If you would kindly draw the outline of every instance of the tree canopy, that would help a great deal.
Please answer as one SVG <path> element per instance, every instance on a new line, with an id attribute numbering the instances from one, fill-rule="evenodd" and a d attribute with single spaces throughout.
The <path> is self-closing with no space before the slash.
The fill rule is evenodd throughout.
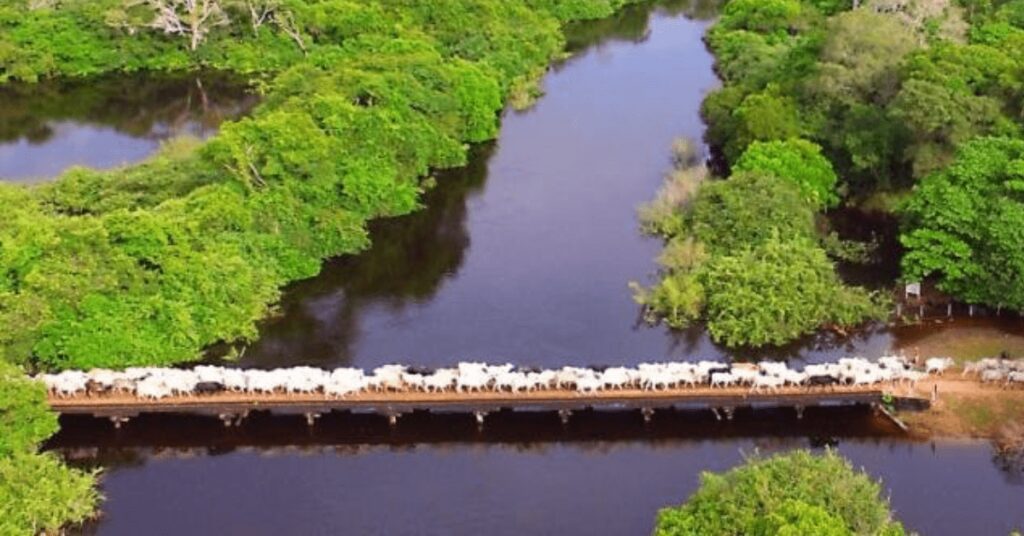
<path id="1" fill-rule="evenodd" d="M 856 325 L 864 320 L 885 314 L 865 291 L 843 285 L 823 249 L 811 240 L 784 238 L 777 233 L 758 245 L 713 258 L 701 276 L 707 295 L 707 325 L 713 339 L 731 346 L 745 345 L 750 346 L 780 345 L 812 332 L 823 325 Z"/>
<path id="2" fill-rule="evenodd" d="M 894 520 L 888 504 L 881 496 L 881 486 L 863 472 L 855 471 L 847 461 L 831 451 L 818 456 L 804 450 L 768 458 L 752 457 L 744 464 L 722 474 L 702 473 L 700 487 L 682 506 L 666 508 L 659 512 L 654 535 L 668 536 L 744 534 L 749 536 L 788 535 L 849 535 L 896 536 L 906 533 L 901 524 Z"/>
<path id="3" fill-rule="evenodd" d="M 1024 309 L 1024 287 L 1020 283 L 1024 275 L 1024 147 L 1024 140 L 1003 138 L 981 138 L 964 144 L 952 165 L 925 178 L 915 189 L 904 210 L 908 231 L 901 238 L 907 251 L 902 261 L 905 277 L 915 280 L 931 276 L 938 278 L 938 287 L 971 303 L 993 304 L 1018 310 Z"/>
<path id="4" fill-rule="evenodd" d="M 374 218 L 404 214 L 419 208 L 423 182 L 433 170 L 465 164 L 468 144 L 496 136 L 499 111 L 507 100 L 527 101 L 548 63 L 562 53 L 564 22 L 608 16 L 626 0 L 449 0 L 416 4 L 394 0 L 272 0 L 234 1 L 17 0 L 0 5 L 0 81 L 83 76 L 120 72 L 213 69 L 251 76 L 264 98 L 248 118 L 222 123 L 220 133 L 205 143 L 173 143 L 145 163 L 107 171 L 71 169 L 55 182 L 31 189 L 0 183 L 0 201 L 8 216 L 0 225 L 0 344 L 4 358 L 45 368 L 84 368 L 178 363 L 199 358 L 209 344 L 250 340 L 285 283 L 317 274 L 324 258 L 362 250 L 369 244 L 366 223 Z"/>
<path id="5" fill-rule="evenodd" d="M 772 174 L 780 178 L 795 182 L 799 187 L 801 194 L 810 205 L 818 209 L 835 206 L 839 200 L 836 190 L 837 177 L 830 161 L 822 155 L 820 146 L 806 140 L 794 138 L 794 139 L 752 143 L 732 167 L 736 171 L 758 171 Z"/>
<path id="6" fill-rule="evenodd" d="M 865 290 L 843 285 L 820 240 L 815 221 L 815 208 L 821 208 L 821 200 L 835 199 L 835 172 L 813 144 L 800 140 L 752 143 L 727 179 L 692 180 L 703 173 L 689 168 L 675 170 L 656 200 L 641 212 L 647 230 L 666 239 L 666 246 L 658 261 L 662 267 L 660 281 L 647 289 L 634 285 L 636 300 L 646 308 L 648 319 L 681 328 L 703 319 L 713 340 L 731 347 L 785 344 L 824 325 L 851 326 L 886 314 L 882 301 Z"/>
<path id="7" fill-rule="evenodd" d="M 997 201 L 988 202 L 974 189 L 975 183 L 996 184 L 988 170 L 969 179 L 960 155 L 979 151 L 969 146 L 978 138 L 1024 139 L 1024 85 L 1020 76 L 1024 52 L 1024 0 L 931 0 L 926 2 L 801 0 L 760 2 L 728 2 L 720 21 L 709 31 L 708 40 L 724 83 L 703 102 L 708 142 L 719 151 L 725 168 L 743 172 L 756 167 L 801 184 L 802 194 L 818 209 L 831 207 L 840 201 L 852 204 L 880 193 L 897 194 L 913 189 L 913 201 L 905 212 L 902 241 L 908 252 L 903 262 L 905 280 L 936 276 L 942 289 L 961 301 L 1019 308 L 1023 289 L 1012 251 L 1024 250 L 1024 239 L 1007 231 L 1014 216 L 1008 186 L 984 190 Z M 940 208 L 940 196 L 956 205 Z"/>
<path id="8" fill-rule="evenodd" d="M 37 454 L 38 445 L 57 430 L 57 416 L 47 408 L 45 387 L 39 382 L 29 380 L 20 369 L 0 360 L 0 534 L 23 534 L 56 533 L 67 523 L 81 522 L 92 515 L 98 499 L 91 474 L 68 468 L 52 453 Z"/>

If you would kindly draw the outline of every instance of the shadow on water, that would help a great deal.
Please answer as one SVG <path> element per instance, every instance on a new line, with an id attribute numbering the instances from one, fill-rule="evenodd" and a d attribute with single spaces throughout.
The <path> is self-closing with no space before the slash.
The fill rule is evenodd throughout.
<path id="1" fill-rule="evenodd" d="M 358 413 L 327 413 L 310 426 L 302 415 L 276 415 L 260 412 L 253 413 L 238 426 L 226 427 L 215 417 L 142 415 L 117 429 L 104 420 L 87 417 L 62 417 L 61 430 L 44 448 L 62 453 L 68 459 L 116 466 L 123 453 L 134 450 L 216 455 L 243 449 L 269 450 L 289 448 L 318 450 L 322 447 L 387 445 L 397 447 L 421 444 L 512 444 L 524 449 L 540 448 L 549 443 L 584 444 L 594 442 L 623 442 L 638 441 L 669 444 L 679 441 L 724 441 L 730 439 L 759 437 L 765 444 L 777 439 L 803 438 L 807 447 L 835 446 L 843 438 L 902 438 L 902 432 L 890 422 L 874 415 L 868 407 L 808 408 L 799 420 L 791 408 L 761 409 L 738 408 L 732 420 L 717 420 L 710 411 L 658 410 L 647 423 L 637 411 L 606 412 L 578 411 L 564 425 L 556 412 L 498 412 L 488 415 L 482 427 L 469 414 L 415 412 L 402 416 L 394 427 L 382 416 Z"/>
<path id="2" fill-rule="evenodd" d="M 911 529 L 928 535 L 1005 534 L 1024 523 L 1024 487 L 993 461 L 990 447 L 980 442 L 917 442 L 903 438 L 888 422 L 875 419 L 869 411 L 853 408 L 821 410 L 810 407 L 800 421 L 789 410 L 738 412 L 733 422 L 718 422 L 707 413 L 659 412 L 646 426 L 638 413 L 576 413 L 564 427 L 556 415 L 541 413 L 497 413 L 489 416 L 481 430 L 468 415 L 421 414 L 405 415 L 393 429 L 375 415 L 327 414 L 310 429 L 302 418 L 253 414 L 241 427 L 226 429 L 215 419 L 159 417 L 138 418 L 119 430 L 83 418 L 63 419 L 63 431 L 46 446 L 80 467 L 104 467 L 102 490 L 109 498 L 102 518 L 76 531 L 85 534 L 169 534 L 243 533 L 248 534 L 546 534 L 649 534 L 657 508 L 682 502 L 696 488 L 701 471 L 725 471 L 752 453 L 772 454 L 802 448 L 835 448 L 874 477 L 880 477 L 897 515 Z"/>
<path id="3" fill-rule="evenodd" d="M 667 16 L 684 16 L 690 19 L 700 21 L 710 21 L 718 15 L 724 0 L 673 0 L 647 1 L 627 6 L 612 16 L 603 19 L 570 23 L 565 29 L 566 43 L 566 51 L 574 55 L 592 47 L 599 49 L 603 46 L 617 42 L 622 42 L 636 44 L 641 43 L 650 36 L 649 22 L 653 10 Z M 563 66 L 565 62 L 555 64 L 556 69 Z"/>
<path id="4" fill-rule="evenodd" d="M 140 159 L 154 151 L 162 141 L 182 135 L 204 138 L 216 132 L 220 122 L 247 114 L 260 101 L 245 79 L 223 73 L 201 72 L 197 73 L 147 73 L 110 75 L 98 77 L 48 80 L 33 84 L 13 83 L 0 86 L 0 178 L 21 181 L 44 177 L 53 177 L 72 165 L 105 168 Z"/>
<path id="5" fill-rule="evenodd" d="M 279 365 L 292 363 L 319 364 L 321 358 L 331 363 L 352 361 L 350 345 L 359 335 L 359 317 L 366 307 L 375 307 L 396 313 L 413 304 L 427 302 L 436 294 L 446 278 L 458 272 L 470 241 L 466 226 L 466 198 L 481 190 L 486 179 L 488 162 L 495 149 L 493 142 L 473 147 L 466 167 L 436 173 L 438 185 L 424 196 L 422 210 L 403 217 L 372 222 L 370 228 L 373 247 L 358 255 L 336 258 L 326 263 L 320 276 L 292 284 L 285 293 L 277 315 L 265 322 L 265 334 L 250 353 Z"/>
<path id="6" fill-rule="evenodd" d="M 577 362 L 616 362 L 632 354 L 707 353 L 709 343 L 702 331 L 679 333 L 641 324 L 626 283 L 649 275 L 660 244 L 636 231 L 635 209 L 656 191 L 667 168 L 667 148 L 677 134 L 700 138 L 704 128 L 697 111 L 703 95 L 717 84 L 701 39 L 706 23 L 685 18 L 694 12 L 708 18 L 718 2 L 677 2 L 632 5 L 610 19 L 571 25 L 567 40 L 572 57 L 555 65 L 544 83 L 548 94 L 526 112 L 505 114 L 500 140 L 476 149 L 466 169 L 440 173 L 437 188 L 426 197 L 422 212 L 372 226 L 373 247 L 360 255 L 327 262 L 319 277 L 287 287 L 277 315 L 262 324 L 259 338 L 245 351 L 243 366 L 367 364 L 392 360 L 437 364 L 471 356 L 539 363 L 565 356 Z"/>

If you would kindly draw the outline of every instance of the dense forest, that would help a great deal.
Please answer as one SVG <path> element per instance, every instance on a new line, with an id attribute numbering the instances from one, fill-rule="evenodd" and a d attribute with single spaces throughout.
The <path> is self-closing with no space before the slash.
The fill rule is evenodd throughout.
<path id="1" fill-rule="evenodd" d="M 536 82 L 550 61 L 563 53 L 562 24 L 570 20 L 608 16 L 622 0 L 524 1 L 453 0 L 440 2 L 235 0 L 60 1 L 18 0 L 0 6 L 0 80 L 30 81 L 50 77 L 77 77 L 117 72 L 213 69 L 252 76 L 264 100 L 249 118 L 225 124 L 218 136 L 204 144 L 174 144 L 145 163 L 112 171 L 72 169 L 52 184 L 30 189 L 0 184 L 0 200 L 9 215 L 0 226 L 0 344 L 7 360 L 49 369 L 177 363 L 197 358 L 212 343 L 250 339 L 284 283 L 316 275 L 323 259 L 367 247 L 366 221 L 416 210 L 430 171 L 466 162 L 467 144 L 493 138 L 505 99 L 524 105 L 536 92 Z"/>
<path id="2" fill-rule="evenodd" d="M 839 203 L 895 213 L 901 220 L 903 281 L 929 280 L 957 301 L 1015 310 L 1024 309 L 1024 237 L 1019 233 L 1024 217 L 1020 186 L 1024 152 L 1021 138 L 1024 43 L 1024 2 L 1017 0 L 730 0 L 707 37 L 724 85 L 706 98 L 702 109 L 708 125 L 707 141 L 716 152 L 716 169 L 729 180 L 704 181 L 709 171 L 683 157 L 659 198 L 642 213 L 646 230 L 667 238 L 661 281 L 651 289 L 639 289 L 638 298 L 654 316 L 678 327 L 704 319 L 714 339 L 731 346 L 781 344 L 825 325 L 849 325 L 887 314 L 884 301 L 858 288 L 844 286 L 835 274 L 833 261 L 857 259 L 867 246 L 843 242 L 823 230 L 821 214 Z"/>
<path id="3" fill-rule="evenodd" d="M 367 221 L 414 211 L 432 184 L 431 171 L 465 164 L 469 144 L 494 138 L 505 102 L 524 107 L 538 94 L 537 82 L 550 62 L 563 55 L 566 22 L 608 16 L 627 0 L 445 0 L 433 2 L 321 0 L 3 0 L 0 4 L 0 84 L 55 79 L 77 86 L 121 74 L 213 70 L 251 78 L 263 100 L 248 118 L 224 124 L 219 135 L 206 142 L 175 141 L 144 163 L 113 170 L 70 169 L 54 182 L 30 188 L 0 182 L 0 201 L 6 216 L 0 224 L 0 530 L 9 535 L 51 532 L 91 515 L 98 501 L 91 474 L 65 467 L 54 454 L 37 454 L 39 444 L 57 429 L 56 417 L 46 409 L 44 387 L 23 377 L 24 370 L 172 364 L 197 359 L 207 345 L 249 339 L 286 282 L 316 275 L 325 258 L 358 251 L 368 246 Z"/>

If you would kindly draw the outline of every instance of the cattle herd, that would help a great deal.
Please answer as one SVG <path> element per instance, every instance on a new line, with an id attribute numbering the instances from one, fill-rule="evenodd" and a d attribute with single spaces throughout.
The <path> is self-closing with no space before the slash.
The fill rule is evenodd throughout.
<path id="1" fill-rule="evenodd" d="M 1005 386 L 1024 386 L 1024 359 L 1012 360 L 996 358 L 987 358 L 965 364 L 963 371 L 964 376 L 975 374 L 983 383 L 998 384 Z"/>
<path id="2" fill-rule="evenodd" d="M 922 369 L 916 369 L 902 356 L 884 356 L 875 361 L 859 358 L 843 358 L 833 363 L 809 364 L 796 371 L 783 362 L 738 363 L 728 364 L 715 361 L 642 363 L 634 367 L 564 367 L 556 369 L 537 369 L 463 361 L 454 367 L 431 370 L 400 365 L 383 365 L 368 373 L 356 368 L 323 369 L 308 367 L 298 367 L 270 370 L 230 368 L 204 365 L 189 369 L 157 368 L 129 368 L 123 371 L 102 370 L 74 371 L 39 375 L 51 394 L 58 397 L 93 396 L 108 394 L 124 394 L 152 400 L 178 396 L 198 396 L 227 392 L 260 395 L 283 394 L 320 394 L 337 399 L 366 392 L 494 392 L 519 393 L 556 390 L 567 390 L 585 394 L 608 390 L 639 389 L 656 391 L 703 386 L 713 388 L 744 387 L 753 392 L 773 392 L 785 387 L 869 386 L 883 384 L 912 385 L 929 374 L 941 374 L 954 363 L 950 358 L 929 358 Z M 1004 385 L 1024 385 L 1024 360 L 987 359 L 966 365 L 964 374 L 976 374 L 985 382 L 1000 382 Z"/>

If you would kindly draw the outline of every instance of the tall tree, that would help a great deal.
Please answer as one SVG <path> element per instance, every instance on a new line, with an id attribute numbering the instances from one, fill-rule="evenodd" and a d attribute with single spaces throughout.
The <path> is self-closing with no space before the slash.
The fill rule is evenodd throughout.
<path id="1" fill-rule="evenodd" d="M 1024 140 L 1003 138 L 980 138 L 963 146 L 952 165 L 923 179 L 905 207 L 906 230 L 900 238 L 907 251 L 902 261 L 905 279 L 912 280 L 930 277 L 936 278 L 940 289 L 964 301 L 1024 310 Z"/>

